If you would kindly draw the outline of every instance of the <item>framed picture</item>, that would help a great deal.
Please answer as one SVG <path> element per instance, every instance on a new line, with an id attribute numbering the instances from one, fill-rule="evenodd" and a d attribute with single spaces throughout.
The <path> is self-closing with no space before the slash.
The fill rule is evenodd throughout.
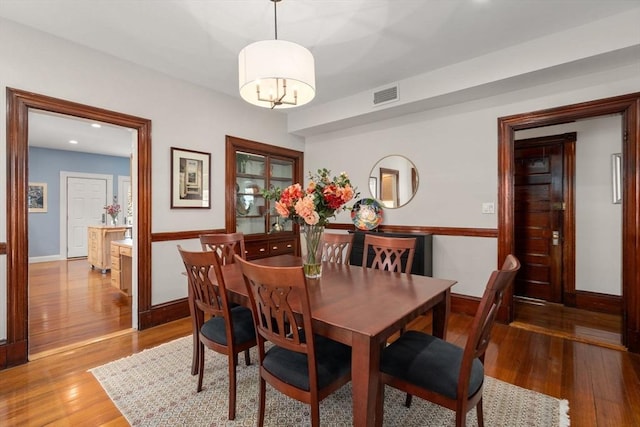
<path id="1" fill-rule="evenodd" d="M 622 153 L 616 153 L 612 155 L 612 200 L 613 204 L 622 204 L 622 184 L 621 180 L 622 170 Z"/>
<path id="2" fill-rule="evenodd" d="M 369 177 L 369 186 L 370 192 L 373 198 L 378 198 L 377 185 L 377 178 L 375 177 Z"/>
<path id="3" fill-rule="evenodd" d="M 47 184 L 45 183 L 30 182 L 28 185 L 28 193 L 27 197 L 28 201 L 28 213 L 47 213 Z"/>
<path id="4" fill-rule="evenodd" d="M 210 208 L 210 174 L 211 170 L 210 163 L 210 153 L 201 152 L 171 147 L 171 208 Z"/>

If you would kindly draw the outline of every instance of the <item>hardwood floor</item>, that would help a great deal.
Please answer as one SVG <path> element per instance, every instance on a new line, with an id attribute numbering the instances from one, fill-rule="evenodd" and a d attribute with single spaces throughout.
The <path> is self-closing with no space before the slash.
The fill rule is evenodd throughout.
<path id="1" fill-rule="evenodd" d="M 92 270 L 85 258 L 29 264 L 29 354 L 31 360 L 54 351 L 82 344 L 131 329 L 131 298 L 111 286 L 110 272 L 103 274 L 98 270 Z"/>
<path id="2" fill-rule="evenodd" d="M 515 320 L 510 325 L 541 333 L 621 350 L 626 350 L 622 344 L 622 316 L 577 309 L 543 301 L 520 298 L 515 299 Z"/>
<path id="3" fill-rule="evenodd" d="M 619 427 L 640 425 L 640 355 L 538 333 L 502 324 L 497 324 L 485 360 L 486 374 L 519 386 L 569 400 L 571 426 L 614 426 Z M 45 357 L 29 363 L 0 372 L 0 426 L 56 425 L 67 426 L 127 425 L 126 421 L 115 407 L 88 369 L 179 337 L 189 335 L 191 326 L 188 318 L 164 325 L 131 333 Z M 467 315 L 451 314 L 447 340 L 463 346 L 472 319 Z M 431 330 L 428 320 L 413 323 L 412 328 Z"/>

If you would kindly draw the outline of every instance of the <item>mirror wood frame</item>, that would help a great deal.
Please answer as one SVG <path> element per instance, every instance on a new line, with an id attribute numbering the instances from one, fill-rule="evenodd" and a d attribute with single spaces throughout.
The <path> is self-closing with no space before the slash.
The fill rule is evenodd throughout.
<path id="1" fill-rule="evenodd" d="M 6 91 L 7 105 L 7 194 L 13 194 L 13 199 L 7 201 L 7 338 L 4 344 L 4 362 L 0 356 L 0 368 L 28 362 L 28 216 L 26 199 L 28 180 L 28 113 L 30 108 L 104 122 L 137 130 L 137 163 L 138 197 L 137 201 L 138 299 L 138 328 L 143 329 L 144 324 L 142 316 L 151 309 L 151 121 L 146 119 L 7 87 Z"/>
<path id="2" fill-rule="evenodd" d="M 640 92 L 626 95 L 505 117 L 498 118 L 498 266 L 509 253 L 514 252 L 514 143 L 515 131 L 557 124 L 567 123 L 577 120 L 612 114 L 622 114 L 623 185 L 622 252 L 622 302 L 623 308 L 622 343 L 631 352 L 640 353 L 640 249 L 638 243 L 640 230 Z M 500 314 L 501 321 L 511 322 L 514 317 L 514 295 L 513 288 L 509 288 L 505 294 L 503 308 Z"/>

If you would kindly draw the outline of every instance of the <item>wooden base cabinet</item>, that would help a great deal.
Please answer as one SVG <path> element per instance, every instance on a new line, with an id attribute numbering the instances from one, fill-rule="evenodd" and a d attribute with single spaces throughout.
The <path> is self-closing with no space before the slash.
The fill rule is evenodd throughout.
<path id="1" fill-rule="evenodd" d="M 124 239 L 127 227 L 100 225 L 102 226 L 88 226 L 88 261 L 92 269 L 99 268 L 103 274 L 107 271 L 111 269 L 111 256 L 110 247 L 112 241 Z"/>
<path id="2" fill-rule="evenodd" d="M 127 295 L 131 296 L 132 284 L 132 239 L 126 239 L 124 240 L 112 241 L 110 246 L 111 260 L 111 285 L 118 289 Z"/>

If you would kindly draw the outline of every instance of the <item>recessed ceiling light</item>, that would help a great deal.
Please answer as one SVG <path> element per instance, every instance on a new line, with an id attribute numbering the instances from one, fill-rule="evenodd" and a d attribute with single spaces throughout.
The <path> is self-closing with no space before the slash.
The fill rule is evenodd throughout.
<path id="1" fill-rule="evenodd" d="M 101 128 L 101 125 L 97 123 L 92 123 L 91 126 L 95 128 Z"/>
<path id="2" fill-rule="evenodd" d="M 78 141 L 76 140 L 69 140 L 69 143 L 72 144 L 78 144 Z"/>

